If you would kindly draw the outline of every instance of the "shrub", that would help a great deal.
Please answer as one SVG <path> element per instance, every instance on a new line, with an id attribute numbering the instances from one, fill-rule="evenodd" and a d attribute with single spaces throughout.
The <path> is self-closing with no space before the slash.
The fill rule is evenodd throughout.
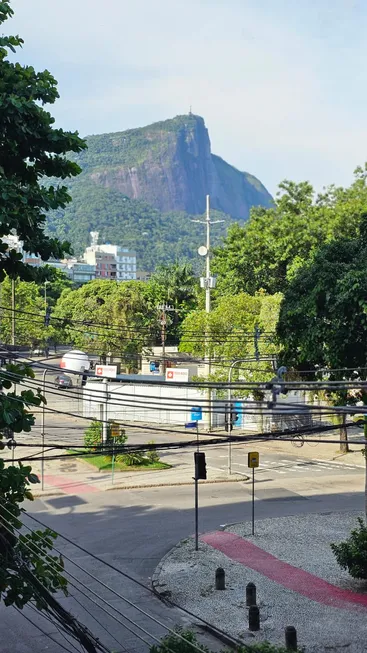
<path id="1" fill-rule="evenodd" d="M 139 451 L 134 451 L 136 452 L 131 452 L 123 454 L 118 454 L 115 459 L 119 462 L 125 463 L 128 466 L 135 466 L 142 465 L 144 462 L 144 457 L 143 453 Z"/>
<path id="2" fill-rule="evenodd" d="M 150 649 L 150 653 L 193 653 L 199 649 L 203 653 L 210 653 L 209 649 L 205 646 L 199 643 L 194 633 L 189 630 L 184 630 L 176 627 L 175 631 L 180 637 L 174 634 L 169 634 L 163 638 L 160 645 L 153 645 Z M 262 642 L 252 645 L 244 645 L 240 646 L 236 649 L 236 653 L 287 653 L 285 648 L 273 645 L 268 642 Z M 233 653 L 233 649 L 226 649 L 221 653 Z"/>
<path id="3" fill-rule="evenodd" d="M 96 451 L 102 444 L 103 426 L 101 421 L 93 420 L 90 425 L 85 431 L 84 436 L 84 445 L 87 450 L 92 451 Z M 119 446 L 123 445 L 127 441 L 128 437 L 123 429 L 120 429 L 119 434 L 117 437 L 112 438 L 111 433 L 111 427 L 108 423 L 107 430 L 107 445 L 111 448 L 112 443 Z"/>
<path id="4" fill-rule="evenodd" d="M 156 463 L 160 462 L 160 457 L 158 452 L 156 448 L 153 448 L 146 451 L 146 457 L 150 463 Z M 151 445 L 155 444 L 155 440 L 150 440 L 147 444 Z"/>
<path id="5" fill-rule="evenodd" d="M 367 526 L 362 518 L 358 518 L 358 528 L 352 530 L 349 538 L 345 541 L 338 544 L 333 543 L 330 545 L 338 563 L 342 569 L 348 570 L 349 574 L 354 578 L 361 579 L 367 579 Z"/>
<path id="6" fill-rule="evenodd" d="M 95 451 L 102 443 L 102 423 L 94 419 L 85 431 L 84 436 L 84 445 L 87 450 L 91 451 Z"/>

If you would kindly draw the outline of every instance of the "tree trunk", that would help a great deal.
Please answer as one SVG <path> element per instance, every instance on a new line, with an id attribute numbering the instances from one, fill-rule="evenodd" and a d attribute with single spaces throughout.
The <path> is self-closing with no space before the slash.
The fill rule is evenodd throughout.
<path id="1" fill-rule="evenodd" d="M 367 522 L 367 418 L 365 415 L 364 432 L 364 438 L 366 443 L 364 448 L 363 453 L 365 460 L 365 517 Z"/>
<path id="2" fill-rule="evenodd" d="M 341 417 L 340 422 L 340 452 L 344 454 L 349 452 L 348 439 L 347 429 L 345 423 L 346 425 L 346 416 L 344 413 Z"/>

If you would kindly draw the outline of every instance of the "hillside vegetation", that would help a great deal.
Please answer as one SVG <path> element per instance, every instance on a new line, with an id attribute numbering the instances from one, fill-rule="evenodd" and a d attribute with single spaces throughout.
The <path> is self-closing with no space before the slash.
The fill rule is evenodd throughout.
<path id="1" fill-rule="evenodd" d="M 99 231 L 101 240 L 115 243 L 137 250 L 139 269 L 153 270 L 157 265 L 182 258 L 197 258 L 197 247 L 204 242 L 204 227 L 190 222 L 191 217 L 204 213 L 206 193 L 210 195 L 212 208 L 220 213 L 225 222 L 213 229 L 213 244 L 219 244 L 229 225 L 237 220 L 241 223 L 248 218 L 252 206 L 269 207 L 273 200 L 260 181 L 248 173 L 241 172 L 211 153 L 209 136 L 202 117 L 188 115 L 157 123 L 144 128 L 87 137 L 88 149 L 71 157 L 82 169 L 82 174 L 66 183 L 73 200 L 66 208 L 48 214 L 47 231 L 51 235 L 70 240 L 76 254 L 80 254 L 89 242 L 89 231 Z"/>

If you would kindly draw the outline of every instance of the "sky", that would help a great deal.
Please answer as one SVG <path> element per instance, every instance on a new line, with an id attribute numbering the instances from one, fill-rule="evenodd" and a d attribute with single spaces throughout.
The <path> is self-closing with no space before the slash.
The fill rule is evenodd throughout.
<path id="1" fill-rule="evenodd" d="M 350 185 L 355 167 L 367 160 L 367 1 L 361 0 L 11 0 L 16 15 L 2 27 L 3 33 L 18 33 L 26 43 L 17 58 L 21 63 L 33 65 L 37 70 L 49 69 L 59 82 L 60 98 L 51 110 L 59 126 L 85 135 L 125 130 L 190 112 L 203 116 L 209 131 L 213 151 L 238 168 L 256 175 L 274 195 L 281 179 L 309 180 L 319 191 L 327 184 Z"/>

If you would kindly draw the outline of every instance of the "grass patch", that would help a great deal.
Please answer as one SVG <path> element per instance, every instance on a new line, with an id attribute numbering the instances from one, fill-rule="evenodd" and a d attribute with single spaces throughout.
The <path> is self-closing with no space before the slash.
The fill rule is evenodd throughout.
<path id="1" fill-rule="evenodd" d="M 142 471 L 157 470 L 170 469 L 171 465 L 160 461 L 151 463 L 148 459 L 144 459 L 141 465 L 133 465 L 129 466 L 122 462 L 115 461 L 115 465 L 114 467 L 115 471 L 127 472 L 132 471 Z M 80 458 L 85 462 L 95 467 L 100 471 L 112 471 L 112 457 L 98 454 L 91 454 Z M 79 453 L 81 452 L 70 451 L 70 453 Z"/>

